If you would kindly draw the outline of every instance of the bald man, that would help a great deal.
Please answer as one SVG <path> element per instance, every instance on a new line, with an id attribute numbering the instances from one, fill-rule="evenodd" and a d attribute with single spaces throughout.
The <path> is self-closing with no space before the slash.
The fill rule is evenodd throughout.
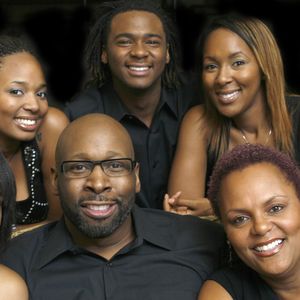
<path id="1" fill-rule="evenodd" d="M 53 182 L 60 197 L 64 215 L 60 221 L 49 224 L 14 239 L 2 258 L 2 262 L 16 271 L 25 279 L 29 288 L 31 299 L 67 300 L 76 299 L 93 300 L 97 299 L 136 300 L 144 299 L 183 300 L 195 299 L 203 282 L 210 273 L 218 267 L 225 242 L 224 234 L 220 225 L 191 216 L 181 216 L 159 210 L 142 208 L 135 205 L 135 194 L 140 191 L 139 164 L 135 160 L 132 143 L 128 133 L 121 124 L 110 117 L 102 114 L 89 114 L 73 121 L 63 132 L 58 142 L 56 152 L 56 168 L 53 172 Z"/>

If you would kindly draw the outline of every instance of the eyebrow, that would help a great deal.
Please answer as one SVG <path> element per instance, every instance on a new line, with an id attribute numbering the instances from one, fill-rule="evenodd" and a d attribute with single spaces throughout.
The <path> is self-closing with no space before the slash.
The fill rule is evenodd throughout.
<path id="1" fill-rule="evenodd" d="M 247 57 L 248 59 L 248 54 L 247 56 L 244 52 L 240 51 L 236 51 L 238 52 L 235 52 L 229 55 L 229 58 L 233 58 L 239 55 L 242 55 Z M 214 60 L 215 59 L 214 56 L 206 55 L 208 56 L 204 56 L 203 59 L 210 59 Z"/>
<path id="2" fill-rule="evenodd" d="M 19 81 L 16 80 L 11 82 L 12 83 L 24 85 L 28 85 L 28 82 L 24 81 Z M 42 83 L 42 84 L 38 86 L 38 89 L 42 88 L 47 87 L 47 84 L 46 83 Z"/>
<path id="3" fill-rule="evenodd" d="M 84 159 L 82 160 L 91 160 L 87 158 L 89 155 L 90 154 L 85 152 L 81 152 L 79 153 L 75 153 L 72 158 L 71 160 L 75 159 L 76 161 L 76 159 L 80 160 Z M 125 157 L 124 154 L 118 153 L 114 151 L 109 151 L 104 155 L 108 158 L 105 159 L 108 159 L 116 157 L 123 157 L 121 158 Z M 126 157 L 130 157 L 128 154 Z"/>
<path id="4" fill-rule="evenodd" d="M 125 37 L 132 38 L 136 35 L 135 34 L 124 32 L 125 33 L 121 33 L 117 35 L 116 35 L 115 39 L 122 37 Z M 142 35 L 145 37 L 151 38 L 154 37 L 162 39 L 163 37 L 159 34 L 150 33 L 146 33 Z"/>
<path id="5" fill-rule="evenodd" d="M 265 207 L 267 207 L 271 203 L 277 198 L 282 198 L 289 199 L 289 197 L 285 195 L 274 195 L 272 196 L 266 200 L 266 202 L 262 205 Z M 231 209 L 226 212 L 226 215 L 227 217 L 230 212 L 239 212 L 241 213 L 249 211 L 247 209 L 239 208 L 233 208 L 235 209 Z"/>

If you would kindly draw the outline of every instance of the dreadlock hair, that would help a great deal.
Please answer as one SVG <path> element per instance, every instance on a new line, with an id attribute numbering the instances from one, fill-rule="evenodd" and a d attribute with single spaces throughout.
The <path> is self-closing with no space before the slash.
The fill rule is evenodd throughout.
<path id="1" fill-rule="evenodd" d="M 257 18 L 233 14 L 222 15 L 215 16 L 209 20 L 198 40 L 197 45 L 197 64 L 199 73 L 202 74 L 203 70 L 203 52 L 205 43 L 210 33 L 220 28 L 225 28 L 236 34 L 246 43 L 253 53 L 261 70 L 262 76 L 262 83 L 264 87 L 266 96 L 266 105 L 270 123 L 275 142 L 275 148 L 286 153 L 293 157 L 294 155 L 291 117 L 288 112 L 285 98 L 287 91 L 285 80 L 283 63 L 279 47 L 273 34 L 266 24 Z M 205 94 L 203 86 L 201 86 L 204 99 L 205 115 L 213 134 L 211 138 L 209 152 L 214 154 L 219 159 L 228 149 L 228 144 L 231 124 L 232 120 L 220 114 L 210 99 Z"/>
<path id="2" fill-rule="evenodd" d="M 0 223 L 0 250 L 4 249 L 10 237 L 11 232 L 11 228 L 14 218 L 16 196 L 16 192 L 15 179 L 11 169 L 7 161 L 2 153 L 0 151 L 0 207 L 2 207 L 2 220 Z"/>
<path id="3" fill-rule="evenodd" d="M 231 173 L 238 170 L 242 170 L 252 165 L 262 163 L 267 163 L 271 164 L 279 169 L 281 173 L 285 176 L 286 180 L 294 186 L 297 196 L 300 202 L 300 171 L 296 163 L 289 155 L 272 148 L 258 144 L 250 144 L 241 144 L 235 147 L 230 151 L 224 154 L 220 160 L 218 160 L 214 167 L 209 183 L 208 193 L 208 197 L 212 204 L 215 214 L 220 218 L 220 206 L 219 191 L 223 179 Z"/>
<path id="4" fill-rule="evenodd" d="M 114 16 L 118 14 L 133 10 L 150 12 L 156 15 L 161 20 L 166 37 L 170 57 L 170 61 L 166 66 L 162 76 L 162 84 L 169 88 L 176 87 L 180 84 L 179 73 L 179 65 L 181 56 L 178 38 L 177 28 L 167 13 L 158 4 L 153 2 L 150 0 L 122 0 L 118 1 L 103 2 L 99 7 L 99 15 L 96 21 L 92 27 L 86 43 L 85 52 L 85 59 L 90 78 L 88 79 L 87 84 L 88 86 L 92 85 L 101 86 L 111 76 L 110 74 L 109 67 L 101 62 L 101 54 L 106 45 L 110 29 L 111 22 Z"/>

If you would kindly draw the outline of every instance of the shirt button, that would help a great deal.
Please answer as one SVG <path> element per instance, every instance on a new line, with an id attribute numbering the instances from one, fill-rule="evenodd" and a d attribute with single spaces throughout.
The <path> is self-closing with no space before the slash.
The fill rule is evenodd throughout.
<path id="1" fill-rule="evenodd" d="M 112 262 L 108 262 L 107 265 L 108 267 L 112 267 L 113 263 Z"/>

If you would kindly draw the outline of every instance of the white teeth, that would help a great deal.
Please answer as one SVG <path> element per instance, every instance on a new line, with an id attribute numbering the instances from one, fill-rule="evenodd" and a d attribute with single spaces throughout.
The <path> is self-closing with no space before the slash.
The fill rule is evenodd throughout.
<path id="1" fill-rule="evenodd" d="M 227 101 L 232 99 L 238 96 L 239 92 L 240 91 L 236 91 L 231 93 L 225 94 L 219 94 L 219 95 L 222 99 L 227 100 Z"/>
<path id="2" fill-rule="evenodd" d="M 99 211 L 104 211 L 108 209 L 109 209 L 110 205 L 88 205 L 87 208 L 92 210 Z"/>
<path id="3" fill-rule="evenodd" d="M 139 71 L 140 72 L 145 71 L 149 69 L 149 67 L 142 67 L 130 66 L 129 69 L 135 71 Z"/>
<path id="4" fill-rule="evenodd" d="M 281 239 L 277 240 L 276 240 L 266 245 L 258 247 L 256 247 L 253 249 L 259 252 L 262 252 L 272 250 L 277 247 L 277 246 L 283 242 L 283 240 Z"/>
<path id="5" fill-rule="evenodd" d="M 23 125 L 35 125 L 37 122 L 37 120 L 26 119 L 22 119 L 21 118 L 17 119 L 18 123 L 22 124 Z"/>

